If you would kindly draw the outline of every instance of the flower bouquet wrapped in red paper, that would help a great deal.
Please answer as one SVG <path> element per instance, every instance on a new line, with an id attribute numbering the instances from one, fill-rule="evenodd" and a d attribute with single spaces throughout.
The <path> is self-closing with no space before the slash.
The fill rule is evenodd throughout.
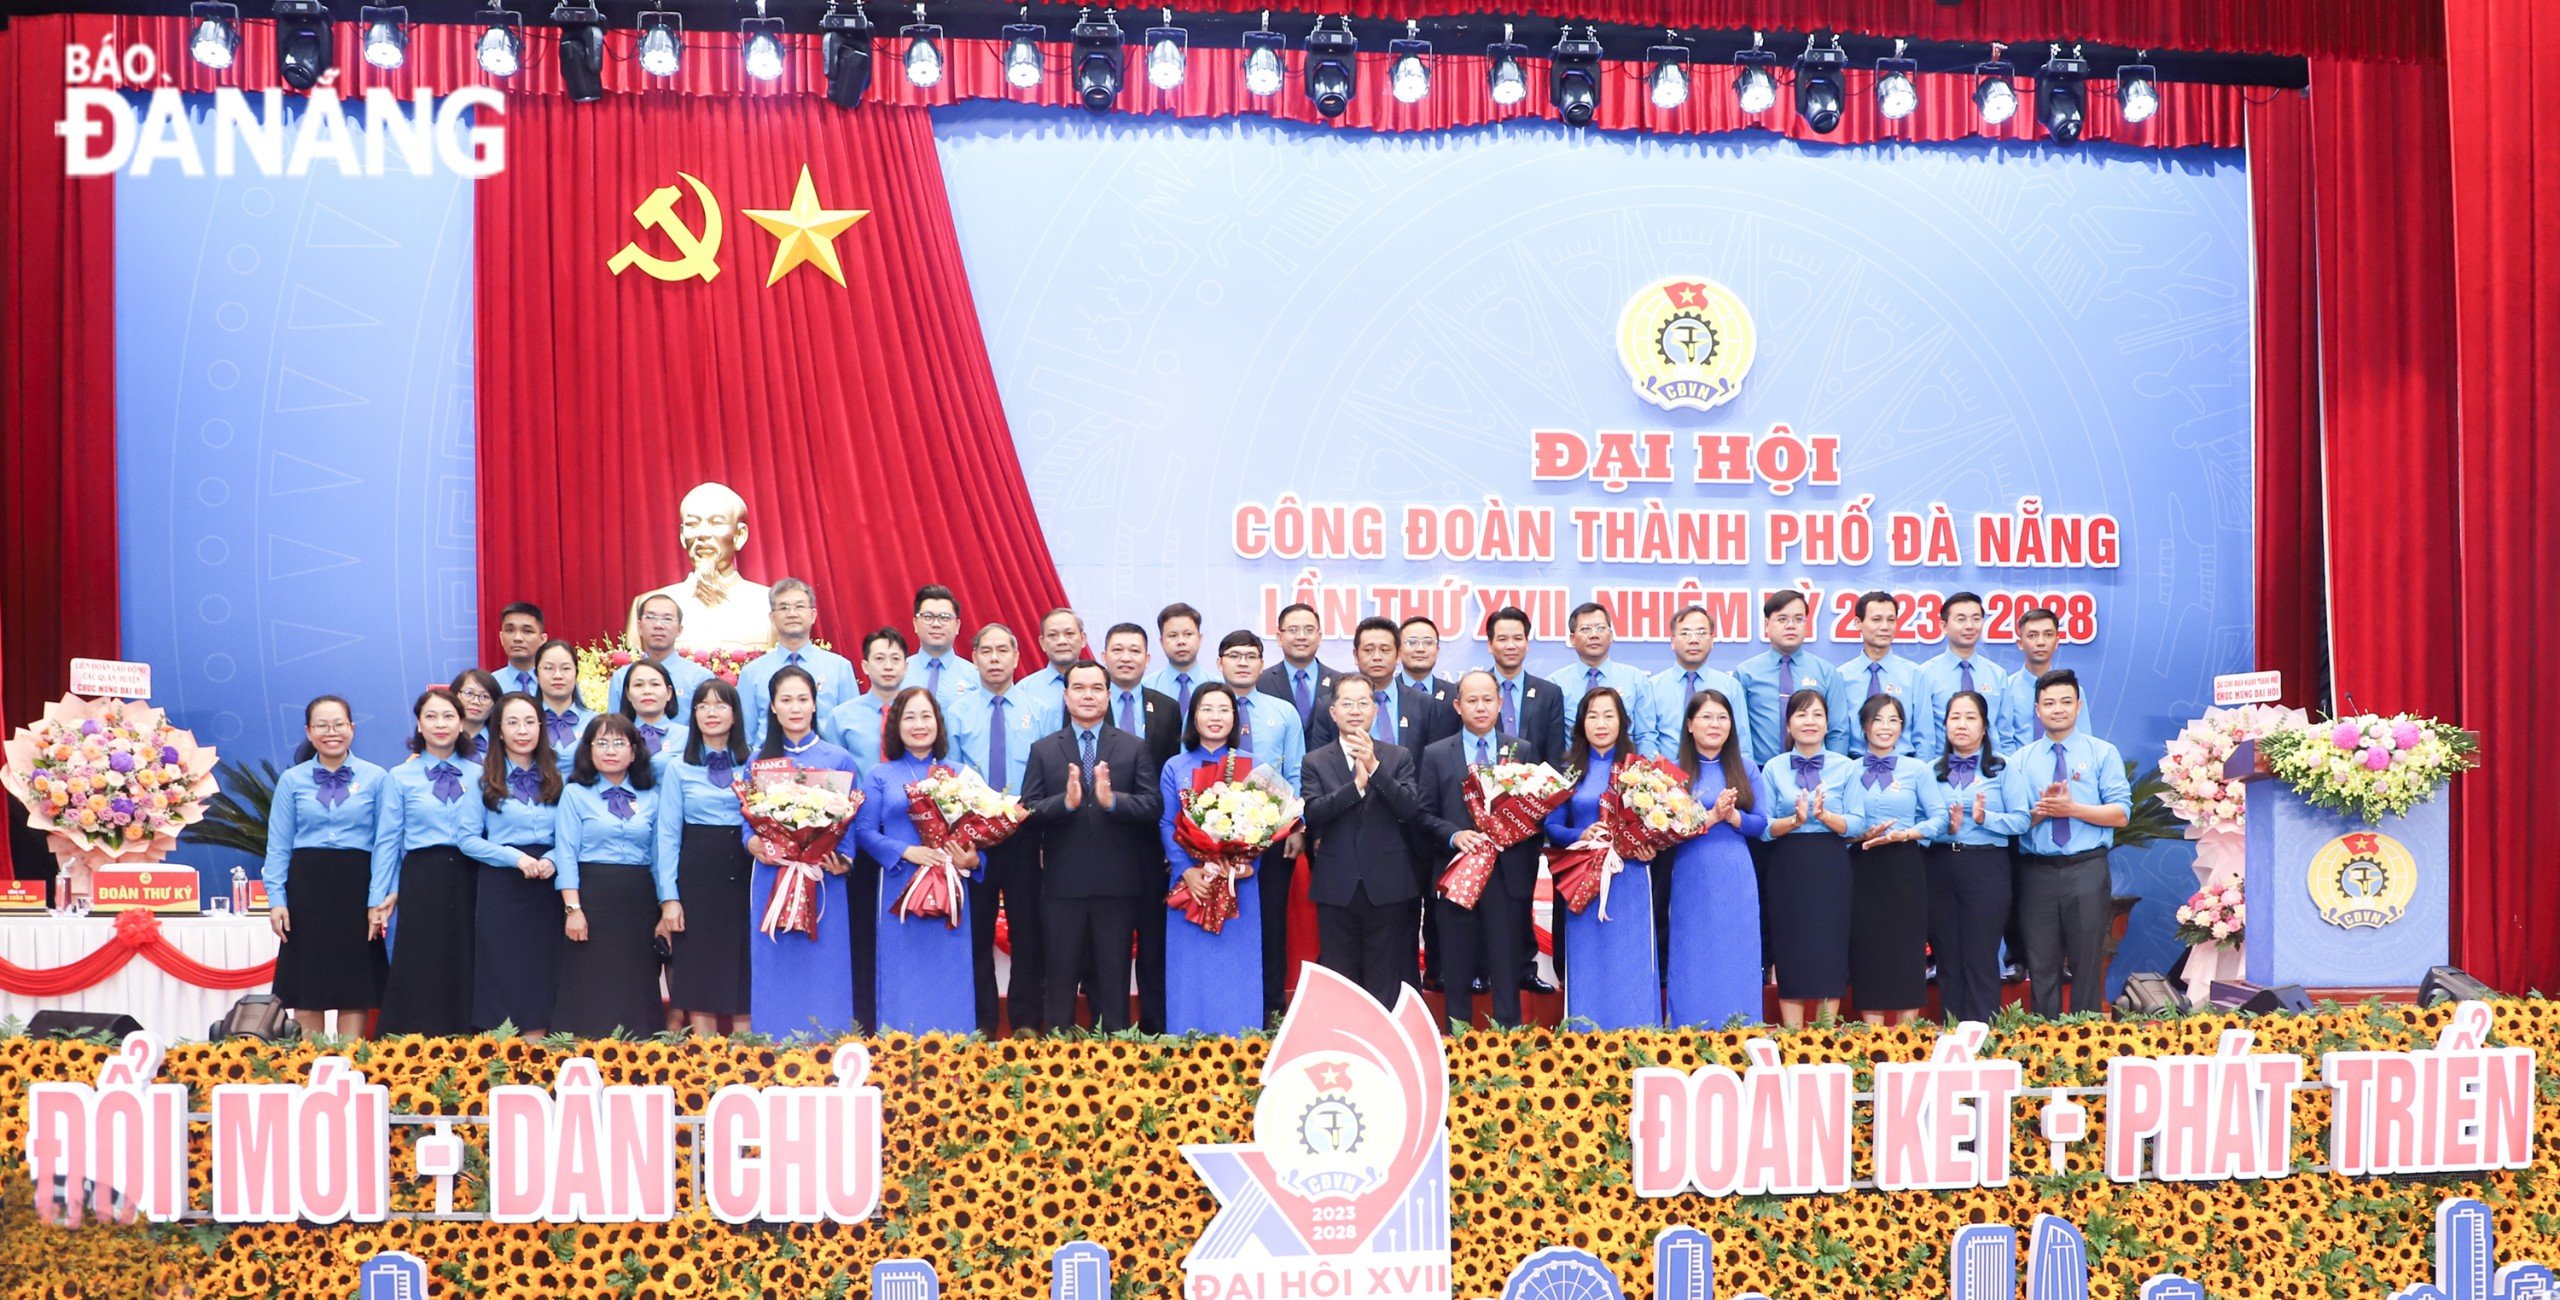
<path id="1" fill-rule="evenodd" d="M 962 917 L 962 872 L 951 860 L 1005 841 L 1028 818 L 1028 810 L 1018 799 L 988 785 L 974 770 L 935 764 L 925 778 L 906 786 L 912 821 L 924 846 L 943 852 L 944 862 L 919 869 L 899 898 L 896 913 L 900 919 L 941 916 L 949 927 L 958 927 Z"/>
<path id="2" fill-rule="evenodd" d="M 789 931 L 815 937 L 824 864 L 848 832 L 864 798 L 852 785 L 852 773 L 799 768 L 785 758 L 756 761 L 734 787 L 745 821 L 779 863 L 773 891 L 758 926 L 771 939 Z"/>
<path id="3" fill-rule="evenodd" d="M 1209 873 L 1210 885 L 1205 895 L 1179 884 L 1166 896 L 1166 905 L 1181 909 L 1185 918 L 1213 934 L 1221 933 L 1225 922 L 1238 914 L 1236 882 L 1251 876 L 1253 861 L 1297 826 L 1304 806 L 1276 768 L 1259 766 L 1240 778 L 1232 776 L 1232 763 L 1217 770 L 1220 777 L 1185 794 L 1174 828 L 1175 843 Z"/>
<path id="4" fill-rule="evenodd" d="M 1556 896 L 1578 915 L 1598 901 L 1601 920 L 1609 920 L 1606 905 L 1609 882 L 1623 867 L 1623 857 L 1644 850 L 1660 851 L 1703 833 L 1711 823 L 1710 811 L 1689 792 L 1689 777 L 1671 762 L 1650 758 L 1633 758 L 1617 767 L 1599 805 L 1597 821 L 1581 840 L 1563 849 L 1547 849 L 1547 861 Z"/>
<path id="5" fill-rule="evenodd" d="M 1463 789 L 1464 802 L 1475 826 L 1490 842 L 1459 852 L 1437 882 L 1440 895 L 1462 908 L 1475 908 L 1500 853 L 1541 834 L 1545 817 L 1570 797 L 1575 780 L 1548 764 L 1511 761 L 1473 767 Z"/>

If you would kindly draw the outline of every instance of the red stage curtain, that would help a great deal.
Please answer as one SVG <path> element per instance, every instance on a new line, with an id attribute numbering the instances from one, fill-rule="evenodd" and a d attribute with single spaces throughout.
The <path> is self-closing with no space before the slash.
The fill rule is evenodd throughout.
<path id="1" fill-rule="evenodd" d="M 2256 540 L 2255 544 L 2256 666 L 2282 672 L 2285 703 L 2298 707 L 2325 705 L 2327 698 L 2327 572 L 2322 548 L 2323 494 L 2320 454 L 2318 283 L 2313 234 L 2312 110 L 2307 95 L 2283 94 L 2249 106 L 2247 129 L 2257 287 L 2255 304 Z"/>
<path id="2" fill-rule="evenodd" d="M 628 599 L 688 571 L 676 539 L 676 503 L 695 482 L 722 480 L 749 501 L 751 535 L 741 568 L 759 582 L 794 574 L 817 588 L 824 637 L 852 655 L 859 635 L 883 622 L 906 627 L 913 588 L 930 580 L 954 587 L 970 625 L 995 617 L 1023 631 L 1064 597 L 1005 424 L 962 263 L 926 112 L 884 107 L 847 115 L 814 98 L 625 97 L 585 106 L 550 97 L 520 99 L 508 113 L 507 170 L 477 188 L 480 589 L 484 612 L 518 597 L 543 603 L 557 634 L 583 639 L 623 629 Z M 617 249 L 636 238 L 663 256 L 673 251 L 664 234 L 644 234 L 631 209 L 684 170 L 710 186 L 726 213 L 717 278 L 670 283 L 606 268 Z M 846 285 L 805 264 L 766 287 L 777 244 L 743 209 L 788 208 L 804 164 L 825 206 L 871 213 L 834 239 Z M 689 192 L 678 210 L 700 223 Z"/>
<path id="3" fill-rule="evenodd" d="M 2493 68 L 2533 69 L 2560 64 L 2560 13 L 2538 0 L 2453 0 L 2445 6 L 2449 63 L 2467 74 L 2454 78 L 2451 102 L 2452 264 L 2447 270 L 2459 380 L 2461 529 L 2456 539 L 2430 528 L 2425 547 L 2460 556 L 2459 623 L 2438 613 L 2437 600 L 2410 601 L 2398 649 L 2432 671 L 2460 665 L 2459 716 L 2483 738 L 2483 768 L 2461 780 L 2454 831 L 2468 886 L 2457 898 L 2456 935 L 2462 963 L 2500 988 L 2560 990 L 2560 884 L 2543 831 L 2549 796 L 2538 780 L 2539 724 L 2560 664 L 2545 616 L 2551 576 L 2560 573 L 2560 530 L 2552 523 L 2560 492 L 2560 247 L 2560 135 L 2513 95 L 2514 79 L 2487 74 Z M 2453 626 L 2462 633 L 2456 655 L 2443 634 Z"/>

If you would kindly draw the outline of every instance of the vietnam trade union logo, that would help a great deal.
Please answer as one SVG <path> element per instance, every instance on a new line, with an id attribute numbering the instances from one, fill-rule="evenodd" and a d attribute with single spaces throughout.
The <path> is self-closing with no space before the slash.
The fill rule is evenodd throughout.
<path id="1" fill-rule="evenodd" d="M 1638 396 L 1663 409 L 1708 410 L 1735 397 L 1756 351 L 1756 332 L 1746 307 L 1726 286 L 1700 276 L 1674 275 L 1643 286 L 1625 305 L 1617 332 L 1617 347 Z"/>
<path id="2" fill-rule="evenodd" d="M 2372 832 L 2353 832 L 2334 838 L 2313 855 L 2308 870 L 2308 891 L 2322 919 L 2341 928 L 2380 928 L 2400 919 L 2415 894 L 2418 870 L 2410 852 L 2393 837 Z"/>

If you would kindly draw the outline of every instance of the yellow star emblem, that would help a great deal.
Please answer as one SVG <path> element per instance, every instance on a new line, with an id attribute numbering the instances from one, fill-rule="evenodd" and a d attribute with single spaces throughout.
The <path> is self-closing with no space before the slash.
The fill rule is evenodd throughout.
<path id="1" fill-rule="evenodd" d="M 818 203 L 809 167 L 803 165 L 790 208 L 778 210 L 743 210 L 745 215 L 781 240 L 766 283 L 770 286 L 803 262 L 811 262 L 841 286 L 846 282 L 831 239 L 869 214 L 868 210 L 827 210 Z"/>

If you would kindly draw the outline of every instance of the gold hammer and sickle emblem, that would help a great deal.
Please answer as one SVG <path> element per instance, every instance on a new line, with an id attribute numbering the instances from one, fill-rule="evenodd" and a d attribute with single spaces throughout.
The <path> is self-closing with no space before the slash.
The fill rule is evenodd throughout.
<path id="1" fill-rule="evenodd" d="M 636 241 L 623 246 L 609 261 L 609 268 L 616 276 L 635 266 L 649 276 L 668 282 L 697 277 L 707 282 L 715 278 L 720 271 L 715 259 L 722 243 L 723 217 L 720 205 L 707 186 L 691 174 L 679 171 L 679 178 L 691 187 L 706 216 L 700 234 L 675 216 L 675 205 L 681 193 L 675 186 L 658 187 L 633 210 L 633 215 L 645 228 L 661 229 L 679 250 L 680 256 L 672 260 L 661 258 L 640 248 Z"/>

